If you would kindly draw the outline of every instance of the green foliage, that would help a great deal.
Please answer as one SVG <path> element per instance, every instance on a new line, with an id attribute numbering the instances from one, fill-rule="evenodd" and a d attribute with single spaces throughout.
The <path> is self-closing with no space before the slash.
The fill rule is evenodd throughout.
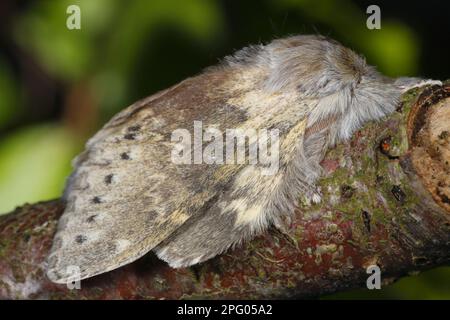
<path id="1" fill-rule="evenodd" d="M 419 49 L 419 44 L 411 29 L 406 25 L 398 21 L 386 19 L 382 18 L 382 28 L 379 30 L 370 30 L 365 27 L 366 23 L 367 15 L 349 0 L 336 1 L 330 0 L 319 1 L 309 0 L 285 0 L 278 2 L 282 5 L 289 6 L 304 13 L 315 21 L 322 23 L 328 26 L 345 42 L 349 45 L 365 55 L 370 63 L 377 66 L 380 71 L 389 76 L 411 75 L 417 72 Z"/>
<path id="2" fill-rule="evenodd" d="M 120 0 L 78 0 L 48 1 L 35 2 L 33 8 L 19 18 L 16 29 L 16 36 L 21 45 L 34 53 L 42 65 L 50 74 L 69 82 L 92 79 L 93 90 L 100 102 L 100 107 L 107 118 L 125 105 L 128 100 L 136 66 L 144 62 L 140 54 L 147 44 L 165 27 L 170 27 L 187 36 L 200 45 L 206 46 L 223 26 L 222 17 L 217 2 L 211 1 L 194 0 L 183 2 L 171 0 L 160 0 L 144 1 L 140 0 L 128 1 L 126 7 Z M 66 8 L 73 3 L 81 8 L 81 30 L 70 30 L 66 28 Z"/>
<path id="3" fill-rule="evenodd" d="M 56 198 L 60 196 L 64 183 L 65 178 L 70 174 L 70 161 L 77 151 L 74 147 L 76 143 L 74 137 L 65 129 L 59 125 L 40 125 L 18 131 L 3 140 L 0 146 L 0 182 L 0 213 L 8 212 L 17 206 L 26 202 L 31 203 Z"/>
<path id="4" fill-rule="evenodd" d="M 19 111 L 19 90 L 16 83 L 12 73 L 8 65 L 0 58 L 0 129 L 6 126 L 11 122 L 12 122 Z"/>
<path id="5" fill-rule="evenodd" d="M 450 292 L 448 279 L 450 279 L 450 267 L 441 267 L 433 270 L 424 272 L 418 275 L 412 275 L 409 277 L 405 277 L 390 285 L 382 285 L 380 290 L 369 290 L 365 289 L 353 290 L 324 297 L 322 299 L 408 299 L 429 299 L 450 300 Z"/>

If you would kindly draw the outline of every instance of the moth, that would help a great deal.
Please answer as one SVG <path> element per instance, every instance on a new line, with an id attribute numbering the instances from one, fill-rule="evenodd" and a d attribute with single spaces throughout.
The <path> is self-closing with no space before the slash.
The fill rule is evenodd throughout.
<path id="1" fill-rule="evenodd" d="M 267 44 L 249 46 L 224 59 L 218 66 L 210 67 L 202 73 L 135 103 L 114 116 L 100 131 L 87 142 L 86 149 L 73 162 L 74 170 L 67 182 L 64 197 L 66 208 L 58 223 L 58 227 L 48 259 L 48 277 L 56 283 L 67 283 L 71 274 L 66 271 L 73 266 L 78 267 L 81 280 L 100 274 L 132 262 L 151 251 L 174 268 L 190 266 L 212 258 L 266 230 L 271 225 L 282 229 L 292 214 L 299 198 L 309 202 L 320 202 L 321 194 L 315 183 L 321 174 L 320 162 L 328 148 L 347 139 L 367 122 L 380 119 L 393 112 L 403 91 L 427 82 L 417 78 L 392 79 L 382 75 L 366 63 L 364 58 L 333 40 L 319 35 L 300 35 L 274 40 Z M 263 172 L 269 164 L 256 162 L 226 163 L 221 152 L 237 157 L 237 151 L 224 136 L 228 129 L 254 130 L 277 130 L 277 142 L 269 136 L 256 139 L 249 138 L 244 147 L 245 155 L 249 155 L 259 141 L 277 147 L 277 169 L 270 174 Z M 184 149 L 188 160 L 204 151 L 212 141 L 212 136 L 225 144 L 223 149 L 215 149 L 208 161 L 176 162 L 172 157 Z M 183 149 L 193 139 L 174 139 L 174 133 L 182 129 L 195 136 L 195 122 L 202 124 L 200 143 Z M 215 133 L 206 139 L 206 128 L 213 128 Z"/>

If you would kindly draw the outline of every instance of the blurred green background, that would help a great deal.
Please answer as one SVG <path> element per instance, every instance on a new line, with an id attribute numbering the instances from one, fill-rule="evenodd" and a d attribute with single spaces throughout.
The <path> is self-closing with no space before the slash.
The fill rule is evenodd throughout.
<path id="1" fill-rule="evenodd" d="M 31 1 L 1 0 L 0 5 L 0 212 L 7 212 L 24 203 L 60 197 L 66 176 L 70 173 L 70 161 L 81 150 L 86 139 L 115 113 L 135 101 L 199 72 L 205 67 L 217 63 L 219 59 L 250 43 L 267 42 L 274 38 L 299 33 L 320 33 L 336 39 L 366 56 L 368 61 L 389 76 L 410 75 L 438 79 L 448 79 L 450 67 L 448 40 L 450 25 L 446 3 L 432 0 L 417 3 L 393 1 L 380 2 L 349 0 L 334 1 L 292 0 L 241 1 L 197 0 L 136 0 L 127 2 L 116 0 L 47 0 Z M 418 276 L 405 278 L 379 291 L 362 290 L 335 295 L 325 298 L 417 298 L 450 299 L 450 267 L 441 267 Z M 381 30 L 367 30 L 366 25 L 366 7 L 377 3 L 381 8 Z M 67 30 L 66 25 L 66 9 L 71 3 L 81 7 L 81 30 Z"/>

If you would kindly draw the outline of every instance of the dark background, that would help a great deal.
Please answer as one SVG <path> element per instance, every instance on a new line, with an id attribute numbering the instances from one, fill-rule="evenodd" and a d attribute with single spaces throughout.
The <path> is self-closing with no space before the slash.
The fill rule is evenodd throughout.
<path id="1" fill-rule="evenodd" d="M 115 113 L 135 101 L 197 73 L 207 66 L 218 63 L 219 59 L 248 44 L 269 41 L 274 38 L 295 34 L 319 33 L 332 37 L 366 56 L 368 61 L 389 76 L 409 75 L 437 79 L 448 79 L 450 69 L 450 51 L 448 40 L 450 25 L 448 1 L 430 1 L 280 0 L 250 1 L 188 0 L 184 1 L 152 0 L 121 1 L 117 0 L 49 0 L 29 1 L 1 0 L 0 5 L 0 212 L 6 212 L 25 202 L 32 202 L 58 197 L 63 187 L 65 178 L 70 172 L 70 160 L 81 150 L 86 139 Z M 394 285 L 375 293 L 367 290 L 338 295 L 338 297 L 435 298 L 450 299 L 450 267 L 433 270 L 423 275 L 402 280 Z M 67 30 L 66 25 L 66 7 L 75 3 L 81 7 L 81 30 Z M 367 30 L 366 25 L 366 7 L 376 3 L 381 9 L 381 30 Z"/>

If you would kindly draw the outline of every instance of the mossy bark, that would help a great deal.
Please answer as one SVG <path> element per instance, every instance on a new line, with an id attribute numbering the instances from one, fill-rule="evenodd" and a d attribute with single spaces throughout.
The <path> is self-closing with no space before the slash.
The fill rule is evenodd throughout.
<path id="1" fill-rule="evenodd" d="M 450 169 L 450 84 L 443 86 L 424 87 L 407 92 L 396 112 L 383 121 L 369 124 L 355 134 L 352 140 L 330 150 L 322 163 L 324 176 L 319 183 L 323 196 L 322 204 L 310 206 L 300 203 L 295 215 L 285 233 L 272 229 L 248 243 L 202 264 L 190 268 L 172 269 L 151 253 L 131 264 L 113 271 L 81 282 L 81 289 L 69 290 L 66 286 L 53 284 L 45 276 L 45 258 L 50 248 L 58 219 L 65 206 L 58 200 L 24 206 L 7 215 L 0 217 L 0 298 L 98 299 L 117 298 L 131 299 L 264 298 L 308 297 L 365 286 L 367 277 L 366 268 L 375 264 L 380 267 L 384 284 L 410 273 L 450 262 Z"/>

